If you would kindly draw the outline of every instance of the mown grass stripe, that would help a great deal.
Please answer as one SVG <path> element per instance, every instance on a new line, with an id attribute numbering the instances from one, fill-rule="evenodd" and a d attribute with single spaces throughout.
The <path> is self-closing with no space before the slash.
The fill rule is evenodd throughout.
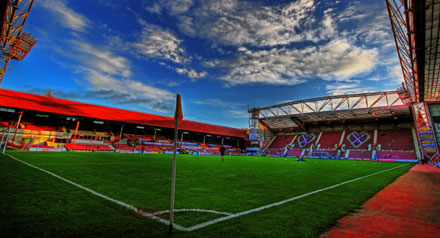
<path id="1" fill-rule="evenodd" d="M 166 225 L 170 224 L 169 220 L 164 219 L 156 216 L 151 213 L 146 212 L 139 209 L 135 207 L 134 206 L 112 198 L 100 193 L 69 180 L 54 173 L 38 167 L 28 163 L 16 158 L 13 156 L 9 154 L 5 153 L 7 156 L 23 164 L 33 168 L 50 175 L 63 181 L 95 195 L 104 199 L 112 202 L 124 207 L 137 213 L 145 217 L 147 217 L 157 221 Z M 175 229 L 184 231 L 188 230 L 187 228 L 174 223 L 173 224 L 173 225 Z"/>
<path id="2" fill-rule="evenodd" d="M 399 166 L 381 171 L 371 174 L 350 180 L 334 185 L 324 188 L 320 189 L 304 194 L 288 199 L 278 202 L 263 206 L 249 210 L 229 215 L 229 216 L 219 218 L 206 222 L 195 225 L 188 228 L 186 229 L 189 231 L 193 231 L 216 223 L 234 218 L 252 213 L 260 211 L 266 209 L 284 204 L 292 201 L 312 195 L 321 192 L 338 187 L 343 185 L 363 179 L 369 177 L 377 175 L 383 173 L 409 165 L 410 164 L 405 164 L 400 166 Z"/>

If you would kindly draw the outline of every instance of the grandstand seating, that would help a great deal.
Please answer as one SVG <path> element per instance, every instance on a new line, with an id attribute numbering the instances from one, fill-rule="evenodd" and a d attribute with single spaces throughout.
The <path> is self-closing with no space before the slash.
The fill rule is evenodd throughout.
<path id="1" fill-rule="evenodd" d="M 83 144 L 76 144 L 66 143 L 65 146 L 69 151 L 115 151 L 108 145 L 101 145 Z"/>
<path id="2" fill-rule="evenodd" d="M 190 147 L 181 145 L 184 150 L 186 148 L 194 152 L 205 152 L 211 154 L 219 154 L 220 146 L 215 144 L 202 144 L 202 143 L 197 146 Z M 235 147 L 228 145 L 224 145 L 224 146 L 226 150 L 225 154 L 241 154 L 241 152 Z M 196 143 L 194 140 L 192 143 Z"/>
<path id="3" fill-rule="evenodd" d="M 381 145 L 381 150 L 414 150 L 414 144 L 412 136 L 411 130 L 407 129 L 408 130 L 380 130 L 378 133 L 377 139 L 377 143 Z"/>
<path id="4" fill-rule="evenodd" d="M 135 138 L 138 139 L 143 139 L 147 141 L 149 141 L 153 140 L 153 136 L 145 135 L 135 135 Z"/>
<path id="5" fill-rule="evenodd" d="M 347 149 L 351 149 L 364 150 L 368 149 L 368 145 L 371 144 L 373 144 L 373 141 L 374 131 L 366 130 L 368 131 L 347 131 L 344 137 L 343 143 L 345 144 Z M 351 137 L 352 132 L 357 138 L 361 138 L 360 139 L 365 142 L 363 143 L 358 147 L 353 146 L 347 138 L 347 137 L 350 138 L 350 139 L 353 143 L 355 139 L 352 135 Z M 367 134 L 366 136 L 362 137 L 362 132 L 366 132 Z"/>
<path id="6" fill-rule="evenodd" d="M 233 147 L 228 147 L 230 148 L 226 148 L 226 154 L 237 155 L 241 154 L 241 153 L 240 149 Z"/>
<path id="7" fill-rule="evenodd" d="M 295 143 L 296 143 L 294 148 L 301 149 L 305 149 L 309 148 L 316 143 L 319 133 L 308 133 L 310 134 L 306 134 L 298 135 L 299 136 L 295 139 Z M 301 144 L 303 145 L 301 148 Z M 305 142 L 306 140 L 307 142 L 307 143 Z"/>
<path id="8" fill-rule="evenodd" d="M 141 151 L 142 151 L 142 148 L 144 148 L 144 151 L 153 152 L 162 152 L 162 147 L 161 147 L 157 145 L 148 144 L 144 145 L 136 145 L 135 148 L 136 150 Z"/>
<path id="9" fill-rule="evenodd" d="M 329 149 L 331 150 L 335 148 L 335 145 L 339 143 L 342 133 L 343 132 L 323 132 L 319 141 L 320 146 L 319 148 L 323 150 L 327 150 Z"/>
<path id="10" fill-rule="evenodd" d="M 218 145 L 214 144 L 205 144 L 205 147 L 204 148 L 206 152 L 211 153 L 219 153 L 219 151 L 220 147 Z"/>
<path id="11" fill-rule="evenodd" d="M 163 136 L 156 136 L 156 141 L 159 141 L 171 143 L 171 141 L 167 138 Z"/>
<path id="12" fill-rule="evenodd" d="M 201 151 L 202 149 L 202 148 L 199 144 L 198 142 L 194 141 L 185 141 L 177 143 L 179 144 L 180 148 L 185 149 L 196 151 Z"/>
<path id="13" fill-rule="evenodd" d="M 293 141 L 290 145 L 289 147 L 290 149 L 288 150 L 292 149 L 296 149 L 300 150 L 300 148 L 298 144 L 296 137 L 294 141 L 293 139 Z"/>
<path id="14" fill-rule="evenodd" d="M 75 142 L 75 144 L 86 144 L 99 145 L 105 143 L 102 141 L 98 140 L 94 140 L 80 139 L 76 139 Z"/>
<path id="15" fill-rule="evenodd" d="M 114 143 L 113 146 L 118 150 L 130 151 L 133 150 L 133 147 L 126 144 L 122 144 Z"/>
<path id="16" fill-rule="evenodd" d="M 281 136 L 277 136 L 268 149 L 272 149 L 273 148 L 278 149 L 285 148 L 285 146 L 291 142 L 294 137 L 293 135 L 279 135 Z"/>

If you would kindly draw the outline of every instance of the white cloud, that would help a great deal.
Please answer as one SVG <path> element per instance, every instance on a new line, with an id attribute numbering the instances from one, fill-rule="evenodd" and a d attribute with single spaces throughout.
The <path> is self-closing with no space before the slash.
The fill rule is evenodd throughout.
<path id="1" fill-rule="evenodd" d="M 206 67 L 211 68 L 219 66 L 221 63 L 221 61 L 216 59 L 212 60 L 206 60 L 202 62 L 202 65 Z"/>
<path id="2" fill-rule="evenodd" d="M 119 36 L 109 37 L 109 40 L 112 45 L 129 52 L 133 55 L 139 58 L 149 58 L 161 60 L 156 63 L 176 71 L 179 75 L 184 75 L 193 80 L 206 77 L 208 73 L 205 71 L 197 71 L 188 64 L 194 59 L 191 56 L 187 55 L 182 45 L 182 40 L 177 37 L 172 33 L 159 26 L 148 23 L 142 19 L 138 19 L 139 24 L 142 26 L 142 31 L 138 40 L 134 42 L 124 42 Z M 199 56 L 197 59 L 201 59 Z"/>
<path id="3" fill-rule="evenodd" d="M 131 43 L 132 48 L 136 50 L 135 54 L 156 58 L 163 59 L 171 61 L 175 63 L 183 63 L 189 60 L 183 55 L 185 54 L 184 50 L 181 46 L 182 40 L 178 38 L 170 32 L 156 25 L 149 24 L 142 20 L 139 20 L 139 22 L 143 27 L 141 35 L 138 41 Z"/>
<path id="4" fill-rule="evenodd" d="M 191 0 L 174 0 L 172 1 L 167 1 L 167 6 L 172 14 L 181 14 L 187 12 L 193 4 L 193 1 Z"/>
<path id="5" fill-rule="evenodd" d="M 345 40 L 334 40 L 327 45 L 324 50 L 321 54 L 320 59 L 329 60 L 330 65 L 326 65 L 329 72 L 331 74 L 342 79 L 346 79 L 358 74 L 371 71 L 376 65 L 376 61 L 378 53 L 377 49 L 363 49 L 350 44 Z M 335 67 L 333 70 L 328 67 Z"/>
<path id="6" fill-rule="evenodd" d="M 367 17 L 368 15 L 359 11 L 362 10 L 358 7 L 360 6 L 350 5 L 352 6 L 347 7 L 344 11 L 339 14 L 338 15 L 338 20 L 342 22 L 351 21 L 351 20 L 360 19 Z"/>
<path id="7" fill-rule="evenodd" d="M 192 1 L 172 1 L 174 4 L 168 4 L 167 8 L 170 14 L 176 16 L 180 21 L 178 25 L 182 31 L 191 36 L 203 38 L 207 38 L 215 42 L 226 45 L 234 45 L 238 46 L 243 45 L 265 46 L 286 45 L 294 42 L 307 41 L 312 41 L 316 42 L 324 39 L 328 39 L 335 31 L 331 11 L 326 11 L 321 19 L 316 20 L 317 16 L 313 14 L 315 10 L 315 4 L 314 0 L 300 0 L 280 6 L 266 6 L 253 2 L 240 2 L 237 0 L 225 0 L 211 1 L 201 0 L 199 4 L 193 4 Z M 177 11 L 175 5 L 180 5 Z"/>
<path id="8" fill-rule="evenodd" d="M 127 79 L 118 79 L 114 77 L 109 76 L 95 70 L 85 68 L 87 81 L 93 86 L 94 90 L 101 90 L 117 92 L 117 93 L 122 94 L 131 99 L 145 99 L 152 100 L 156 103 L 168 103 L 172 101 L 174 96 L 171 92 L 147 85 L 141 82 L 133 80 Z M 149 104 L 147 106 L 152 103 L 149 100 Z"/>
<path id="9" fill-rule="evenodd" d="M 85 42 L 73 41 L 72 44 L 78 52 L 82 52 L 77 57 L 88 66 L 100 71 L 101 72 L 113 75 L 118 75 L 124 77 L 130 77 L 131 73 L 128 60 L 126 58 L 119 56 L 108 50 L 101 49 Z"/>
<path id="10" fill-rule="evenodd" d="M 160 5 L 156 3 L 157 4 L 155 4 L 152 6 L 147 6 L 145 9 L 149 12 L 155 14 L 161 14 L 161 11 L 162 9 Z"/>
<path id="11" fill-rule="evenodd" d="M 387 10 L 385 6 L 381 5 L 370 4 L 367 2 L 356 2 L 345 9 L 336 17 L 339 22 L 353 24 L 355 26 L 350 34 L 369 44 L 376 44 L 383 49 L 391 48 L 395 48 L 393 35 Z"/>
<path id="12" fill-rule="evenodd" d="M 82 77 L 75 82 L 89 90 L 82 97 L 76 99 L 93 98 L 111 102 L 115 104 L 124 105 L 134 105 L 152 110 L 166 113 L 170 113 L 173 104 L 174 94 L 161 88 L 152 86 L 147 83 L 132 79 L 132 74 L 130 61 L 126 58 L 119 55 L 106 47 L 99 46 L 88 43 L 87 41 L 71 40 L 69 43 L 72 47 L 68 52 L 58 47 L 52 47 L 61 55 L 69 59 L 69 61 L 63 62 L 62 66 Z"/>
<path id="13" fill-rule="evenodd" d="M 149 108 L 158 111 L 164 111 L 169 109 L 167 105 L 173 102 L 173 94 L 166 90 L 151 86 L 139 81 L 128 79 L 132 74 L 129 60 L 110 51 L 85 42 L 79 42 L 73 41 L 74 48 L 78 53 L 74 59 L 83 64 L 77 67 L 78 72 L 83 74 L 90 86 L 89 89 L 101 92 L 110 92 L 116 97 L 107 99 L 122 103 L 136 102 L 141 106 Z"/>
<path id="14" fill-rule="evenodd" d="M 371 77 L 373 78 L 368 78 L 368 80 L 373 81 L 380 81 L 385 79 L 378 77 Z"/>
<path id="15" fill-rule="evenodd" d="M 76 31 L 82 32 L 86 32 L 90 22 L 87 18 L 68 7 L 66 1 L 62 0 L 45 0 L 41 1 L 36 1 L 39 3 L 45 8 L 57 17 L 59 19 L 54 19 L 54 21 L 58 22 L 66 27 Z"/>
<path id="16" fill-rule="evenodd" d="M 402 82 L 404 82 L 403 74 L 401 66 L 399 64 L 395 64 L 397 65 L 392 66 L 390 70 L 389 71 L 389 76 L 392 80 L 392 84 L 393 83 L 397 85 L 400 86 Z"/>
<path id="17" fill-rule="evenodd" d="M 206 77 L 208 73 L 206 71 L 198 72 L 193 69 L 181 68 L 175 68 L 176 72 L 182 75 L 185 75 L 192 79 L 198 79 Z"/>
<path id="18" fill-rule="evenodd" d="M 371 71 L 376 66 L 375 59 L 378 53 L 376 49 L 366 49 L 353 45 L 345 39 L 335 39 L 326 44 L 319 47 L 312 46 L 301 49 L 274 48 L 270 50 L 246 50 L 243 54 L 239 54 L 235 59 L 229 62 L 223 62 L 222 66 L 229 69 L 228 74 L 221 78 L 230 85 L 253 83 L 260 83 L 286 85 L 294 85 L 305 81 L 306 79 L 314 77 L 320 77 L 326 80 L 344 81 L 354 76 Z"/>
<path id="19" fill-rule="evenodd" d="M 176 24 L 183 33 L 194 38 L 206 39 L 213 49 L 219 51 L 223 57 L 216 59 L 202 60 L 201 65 L 207 68 L 216 68 L 222 70 L 219 79 L 225 82 L 227 86 L 256 83 L 280 85 L 295 85 L 317 77 L 330 81 L 345 81 L 364 76 L 376 69 L 384 70 L 390 67 L 391 58 L 395 58 L 392 38 L 387 13 L 382 4 L 371 4 L 363 2 L 351 2 L 341 11 L 342 6 L 336 6 L 332 3 L 324 3 L 312 0 L 299 0 L 284 4 L 276 4 L 264 5 L 260 2 L 231 0 L 176 0 L 171 2 L 167 1 L 160 1 L 152 6 L 160 5 L 161 12 L 166 12 L 177 19 Z M 170 67 L 180 74 L 189 76 L 190 69 L 184 67 Z M 193 69 L 192 78 L 202 78 Z M 377 77 L 382 78 L 385 76 L 379 73 Z M 182 50 L 182 40 L 178 44 Z"/>
<path id="20" fill-rule="evenodd" d="M 216 98 L 214 99 L 210 99 L 196 100 L 195 103 L 201 105 L 209 105 L 215 107 L 231 107 L 232 104 L 221 99 Z"/>
<path id="21" fill-rule="evenodd" d="M 362 86 L 361 85 L 359 81 L 354 81 L 347 83 L 327 84 L 326 86 L 326 90 L 329 95 L 343 95 L 357 93 L 376 92 L 375 88 Z"/>

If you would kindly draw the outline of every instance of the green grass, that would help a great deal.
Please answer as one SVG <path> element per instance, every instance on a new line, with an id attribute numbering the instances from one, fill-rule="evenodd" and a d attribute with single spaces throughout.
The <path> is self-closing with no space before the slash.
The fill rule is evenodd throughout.
<path id="1" fill-rule="evenodd" d="M 225 157 L 225 162 L 221 162 L 219 156 L 199 156 L 179 155 L 177 163 L 176 192 L 175 209 L 186 208 L 210 209 L 223 212 L 236 213 L 270 204 L 346 181 L 401 165 L 394 163 L 380 163 L 365 161 L 322 160 L 312 159 L 305 162 L 296 162 L 294 158 L 252 157 Z M 166 237 L 167 226 L 140 216 L 120 206 L 93 195 L 47 174 L 20 163 L 4 155 L 0 155 L 0 206 L 1 214 L 0 231 L 8 237 L 148 237 Z M 155 155 L 100 153 L 71 153 L 15 152 L 8 152 L 19 159 L 51 172 L 103 194 L 147 211 L 157 211 L 168 210 L 170 196 L 172 155 Z M 409 165 L 347 184 L 278 206 L 217 223 L 192 232 L 175 231 L 174 237 L 315 237 L 330 227 L 341 217 L 351 212 L 385 186 L 413 167 Z M 215 214 L 191 212 L 183 212 L 175 214 L 175 223 L 188 227 L 223 216 Z M 164 213 L 163 218 L 168 219 L 168 215 Z"/>

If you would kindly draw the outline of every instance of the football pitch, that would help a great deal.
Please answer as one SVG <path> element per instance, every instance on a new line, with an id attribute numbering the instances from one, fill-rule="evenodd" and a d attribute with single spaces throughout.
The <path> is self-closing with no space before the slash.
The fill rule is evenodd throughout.
<path id="1" fill-rule="evenodd" d="M 337 219 L 354 211 L 373 195 L 414 166 L 410 164 L 359 161 L 311 159 L 298 163 L 295 158 L 225 156 L 224 162 L 217 156 L 178 155 L 177 162 L 175 213 L 176 228 L 172 237 L 316 237 L 336 223 Z M 0 208 L 2 212 L 0 229 L 6 237 L 167 237 L 170 200 L 172 155 L 100 153 L 38 152 L 20 152 L 8 151 L 0 156 Z"/>

